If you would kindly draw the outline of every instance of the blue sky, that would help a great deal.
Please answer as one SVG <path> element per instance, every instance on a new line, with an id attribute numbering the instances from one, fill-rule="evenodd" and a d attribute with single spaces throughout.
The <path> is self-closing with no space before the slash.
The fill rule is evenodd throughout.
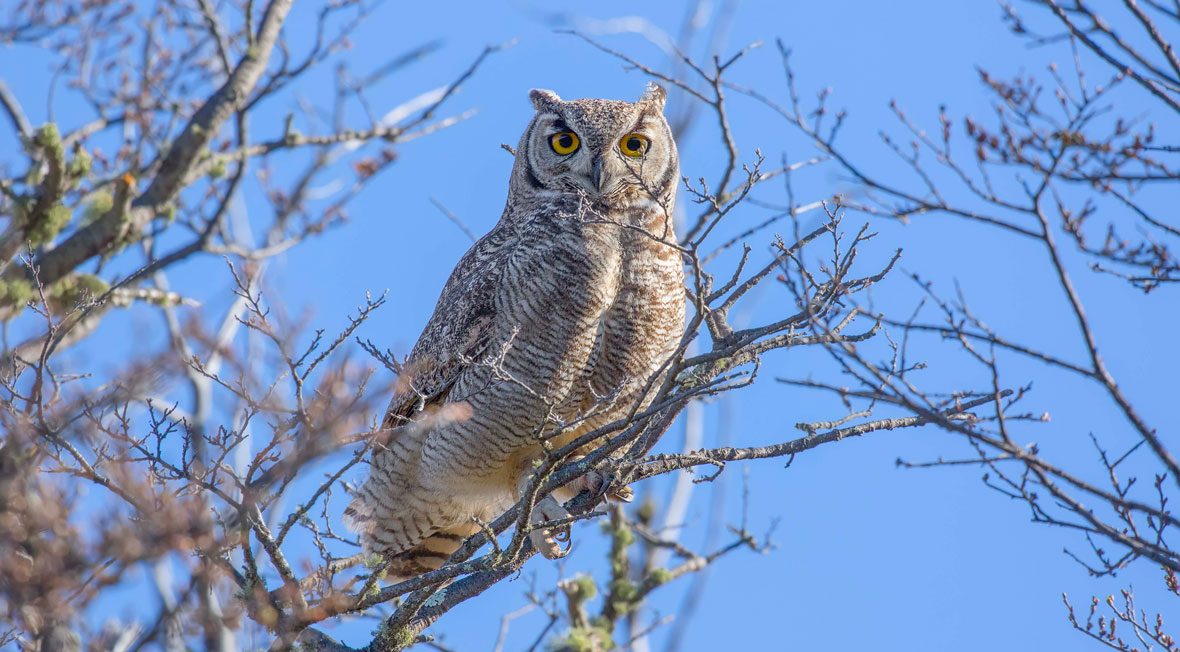
<path id="1" fill-rule="evenodd" d="M 1084 549 L 1085 543 L 1070 533 L 1028 523 L 1026 508 L 984 488 L 974 468 L 896 469 L 893 460 L 970 454 L 960 440 L 935 429 L 878 433 L 807 452 L 787 470 L 779 460 L 731 466 L 719 483 L 699 487 L 683 540 L 700 545 L 712 491 L 724 491 L 727 519 L 738 521 L 744 472 L 750 491 L 749 521 L 756 532 L 778 521 L 770 554 L 736 553 L 716 563 L 685 641 L 685 649 L 987 650 L 1076 649 L 1089 645 L 1065 621 L 1060 595 L 1067 591 L 1075 605 L 1131 585 L 1144 606 L 1170 607 L 1158 570 L 1144 561 L 1111 579 L 1095 580 L 1061 552 L 1064 545 Z M 389 3 L 358 32 L 348 58 L 357 73 L 425 41 L 442 38 L 443 49 L 376 88 L 368 100 L 379 111 L 452 79 L 488 44 L 517 39 L 515 46 L 493 56 L 449 107 L 479 112 L 456 128 L 401 146 L 399 162 L 350 207 L 351 222 L 278 259 L 269 272 L 267 286 L 318 327 L 339 328 L 366 291 L 390 290 L 391 303 L 366 326 L 362 335 L 404 354 L 412 344 L 449 272 L 470 242 L 429 203 L 435 197 L 480 234 L 499 218 L 512 159 L 499 146 L 515 143 L 532 112 L 526 94 L 533 87 L 552 88 L 564 97 L 637 97 L 646 79 L 576 39 L 554 33 L 554 7 L 584 20 L 639 15 L 675 35 L 683 12 L 682 3 L 632 3 L 613 0 L 594 3 Z M 918 122 L 933 128 L 940 103 L 956 114 L 987 115 L 990 96 L 978 81 L 977 65 L 1005 78 L 1022 72 L 1042 75 L 1049 61 L 1068 61 L 1062 48 L 1031 49 L 1003 28 L 995 2 L 939 0 L 788 2 L 750 0 L 736 5 L 723 52 L 756 40 L 768 42 L 736 69 L 737 80 L 781 99 L 786 95 L 773 38 L 782 38 L 793 51 L 800 91 L 807 101 L 824 86 L 833 88 L 833 104 L 851 111 L 842 142 L 863 166 L 895 179 L 905 174 L 875 136 L 880 129 L 900 133 L 887 105 L 895 97 Z M 885 222 L 873 225 L 881 234 L 865 252 L 864 270 L 904 247 L 903 265 L 949 291 L 958 279 L 978 313 L 996 329 L 1080 361 L 1083 353 L 1039 249 L 987 229 L 934 217 L 906 226 Z M 1176 351 L 1158 348 L 1157 337 L 1180 318 L 1180 305 L 1166 288 L 1145 298 L 1112 279 L 1081 272 L 1078 281 L 1114 374 L 1152 423 L 1175 423 L 1159 388 L 1175 386 Z M 836 418 L 842 410 L 830 397 L 780 385 L 774 376 L 833 378 L 830 363 L 819 352 L 793 351 L 770 355 L 759 384 L 707 409 L 707 444 L 757 445 L 795 437 L 794 422 Z M 1068 463 L 1090 466 L 1089 432 L 1119 440 L 1127 430 L 1098 395 L 1071 378 L 1007 359 L 1011 382 L 1036 381 L 1027 409 L 1052 413 L 1050 423 L 1021 428 L 1021 436 Z M 534 573 L 538 587 L 550 587 L 556 575 L 603 567 L 602 549 L 590 525 L 574 533 L 579 546 L 562 564 L 534 559 L 520 577 L 451 612 L 434 632 L 457 650 L 490 649 L 502 613 L 520 607 Z M 751 101 L 736 99 L 732 119 L 745 159 L 758 147 L 772 160 L 805 158 L 815 153 L 791 128 Z M 160 318 L 145 309 L 111 318 L 80 358 L 102 360 L 159 339 Z M 712 124 L 700 123 L 681 144 L 683 173 L 691 178 L 716 173 L 719 161 Z M 17 55 L 19 48 L 0 52 L 0 76 L 22 97 L 44 98 L 45 69 Z M 173 276 L 173 284 L 210 297 L 225 296 L 229 281 L 217 259 L 188 263 Z M 980 372 L 931 342 L 926 344 L 931 388 L 980 382 Z M 795 180 L 801 203 L 827 197 L 848 187 L 834 167 L 820 166 Z M 877 307 L 908 315 L 915 297 L 913 285 L 897 273 L 872 294 Z M 755 320 L 782 312 L 786 294 L 767 287 L 736 318 Z M 659 51 L 632 35 L 602 36 L 604 42 L 655 65 L 664 62 Z M 262 106 L 255 133 L 275 137 L 294 96 Z M 545 619 L 536 613 L 513 622 L 507 650 L 531 644 Z M 662 616 L 676 611 L 688 582 L 664 588 L 652 605 Z M 347 622 L 333 630 L 353 645 L 364 641 L 372 622 Z M 297 93 L 316 102 L 318 85 L 331 81 L 328 68 L 300 84 Z M 288 29 L 294 42 L 308 26 L 313 7 L 298 6 Z M 34 123 L 46 119 L 43 103 L 25 101 Z M 1160 124 L 1164 138 L 1177 136 L 1175 116 Z M 640 489 L 664 495 L 668 482 L 658 481 Z M 668 627 L 653 634 L 658 650 Z M 59 107 L 60 120 L 79 119 Z M 764 252 L 767 237 L 750 243 Z M 208 322 L 220 314 L 212 300 Z M 664 445 L 677 446 L 675 428 Z M 137 607 L 120 602 L 111 613 Z"/>

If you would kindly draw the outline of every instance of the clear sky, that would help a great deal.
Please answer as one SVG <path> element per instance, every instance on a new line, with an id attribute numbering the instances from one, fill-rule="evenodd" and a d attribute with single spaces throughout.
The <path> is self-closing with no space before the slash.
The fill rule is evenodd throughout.
<path id="1" fill-rule="evenodd" d="M 1027 508 L 983 487 L 976 468 L 896 469 L 894 461 L 970 455 L 961 441 L 934 429 L 879 433 L 806 452 L 787 470 L 779 460 L 730 466 L 720 482 L 698 488 L 683 541 L 701 546 L 711 491 L 723 491 L 729 521 L 738 521 L 742 479 L 748 471 L 750 527 L 758 533 L 778 521 L 769 555 L 737 552 L 714 565 L 683 649 L 904 650 L 1082 650 L 1089 644 L 1066 623 L 1060 594 L 1067 591 L 1076 605 L 1132 585 L 1144 605 L 1169 607 L 1158 569 L 1143 561 L 1113 579 L 1092 580 L 1061 548 L 1086 546 L 1071 533 L 1029 523 Z M 456 77 L 485 45 L 517 39 L 515 46 L 493 56 L 449 107 L 454 112 L 476 107 L 478 114 L 452 129 L 402 146 L 396 165 L 350 207 L 351 222 L 281 257 L 269 272 L 268 286 L 318 327 L 338 328 L 367 291 L 390 289 L 391 304 L 370 321 L 362 335 L 404 354 L 412 344 L 453 265 L 471 242 L 429 202 L 434 197 L 482 234 L 501 214 L 511 162 L 500 143 L 515 144 L 532 111 L 526 93 L 533 87 L 551 88 L 564 97 L 637 98 L 647 79 L 573 37 L 553 33 L 557 25 L 610 29 L 596 20 L 639 15 L 675 36 L 681 25 L 683 2 L 451 2 L 388 3 L 357 33 L 349 60 L 358 74 L 426 40 L 443 39 L 442 49 L 379 86 L 368 99 L 378 112 Z M 1005 78 L 1021 72 L 1042 75 L 1049 61 L 1068 62 L 1062 48 L 1030 49 L 1004 28 L 997 3 L 978 0 L 901 0 L 893 2 L 751 0 L 735 4 L 723 53 L 759 39 L 768 42 L 737 69 L 736 79 L 780 99 L 786 96 L 773 39 L 780 37 L 793 50 L 800 91 L 809 100 L 821 87 L 833 88 L 833 104 L 851 111 L 842 142 L 867 167 L 902 179 L 896 159 L 878 142 L 877 130 L 899 131 L 887 106 L 896 97 L 917 121 L 933 128 L 940 103 L 956 114 L 987 115 L 989 96 L 978 80 L 977 65 Z M 875 224 L 881 235 L 866 251 L 865 268 L 904 247 L 903 266 L 939 283 L 948 293 L 959 279 L 978 313 L 994 327 L 1081 361 L 1082 352 L 1039 251 L 992 231 L 934 218 L 909 225 Z M 1160 356 L 1153 340 L 1180 319 L 1180 304 L 1166 288 L 1145 298 L 1110 278 L 1086 275 L 1078 280 L 1114 372 L 1131 397 L 1143 400 L 1149 422 L 1176 423 L 1159 397 L 1165 386 L 1175 396 L 1175 353 Z M 759 384 L 707 409 L 706 443 L 762 444 L 794 438 L 796 422 L 839 417 L 842 408 L 828 397 L 774 383 L 775 376 L 834 378 L 829 360 L 814 352 L 770 355 Z M 1073 380 L 1010 360 L 1012 383 L 1036 379 L 1027 409 L 1051 412 L 1051 422 L 1022 429 L 1019 435 L 1070 462 L 1090 464 L 1089 432 L 1116 437 L 1125 429 L 1101 400 Z M 556 575 L 603 567 L 593 524 L 575 531 L 576 551 L 560 564 L 534 558 L 519 576 L 449 614 L 434 632 L 457 650 L 490 650 L 503 613 L 521 607 L 534 575 L 539 588 L 551 587 Z M 736 99 L 732 118 L 745 159 L 760 147 L 769 160 L 802 159 L 815 153 L 787 125 L 751 101 Z M 135 311 L 104 326 L 95 342 L 112 351 L 135 351 L 158 336 L 158 316 Z M 0 74 L 19 96 L 44 97 L 46 70 L 16 48 L 0 52 Z M 713 125 L 700 122 L 682 143 L 682 173 L 693 178 L 714 173 L 719 164 Z M 820 167 L 795 182 L 800 203 L 825 198 L 848 187 L 834 167 Z M 229 282 L 213 260 L 185 266 L 172 281 L 213 294 L 224 296 Z M 965 384 L 980 377 L 929 343 L 931 387 Z M 912 285 L 897 273 L 872 294 L 876 307 L 908 315 L 915 297 Z M 660 51 L 633 35 L 602 35 L 604 42 L 655 65 L 665 63 Z M 786 295 L 767 289 L 737 319 L 760 319 L 782 311 Z M 545 620 L 535 612 L 512 623 L 507 649 L 526 647 Z M 257 133 L 278 136 L 292 98 L 262 107 Z M 675 613 L 688 583 L 665 587 L 652 604 L 660 616 Z M 352 621 L 332 630 L 353 645 L 365 642 L 373 621 Z M 318 84 L 330 83 L 328 67 L 297 90 L 313 104 Z M 314 7 L 298 5 L 288 30 L 307 29 Z M 1163 135 L 1177 136 L 1176 117 L 1159 116 Z M 46 119 L 43 103 L 25 102 L 35 122 Z M 665 496 L 667 481 L 638 488 Z M 106 616 L 138 607 L 119 601 Z M 660 649 L 667 626 L 653 634 L 654 649 Z M 673 429 L 664 445 L 675 448 L 680 429 Z M 61 121 L 81 120 L 58 108 Z M 767 237 L 750 243 L 764 252 Z"/>

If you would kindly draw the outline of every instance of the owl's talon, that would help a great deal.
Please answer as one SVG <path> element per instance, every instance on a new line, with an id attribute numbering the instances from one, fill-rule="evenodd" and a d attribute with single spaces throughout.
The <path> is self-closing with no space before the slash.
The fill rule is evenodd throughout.
<path id="1" fill-rule="evenodd" d="M 529 534 L 534 547 L 547 559 L 558 559 L 567 556 L 572 549 L 572 545 L 561 545 L 551 536 L 547 534 L 548 530 L 535 530 Z"/>
<path id="2" fill-rule="evenodd" d="M 530 539 L 536 549 L 544 556 L 549 559 L 555 559 L 565 557 L 572 550 L 571 537 L 571 528 L 568 523 L 554 528 L 538 527 L 529 533 Z M 537 503 L 530 518 L 530 522 L 535 525 L 570 517 L 569 512 L 551 496 L 546 496 Z"/>

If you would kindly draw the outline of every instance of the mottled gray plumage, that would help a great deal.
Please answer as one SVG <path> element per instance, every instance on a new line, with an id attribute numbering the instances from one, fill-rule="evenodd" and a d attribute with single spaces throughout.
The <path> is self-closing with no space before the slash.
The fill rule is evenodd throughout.
<path id="1" fill-rule="evenodd" d="M 678 154 L 663 112 L 665 91 L 653 85 L 637 103 L 596 99 L 564 101 L 550 91 L 530 92 L 536 113 L 517 146 L 506 206 L 498 224 L 466 253 L 444 287 L 434 313 L 412 351 L 384 423 L 393 433 L 372 455 L 370 478 L 359 488 L 346 514 L 367 549 L 392 561 L 391 573 L 406 576 L 439 566 L 480 521 L 489 522 L 515 502 L 534 461 L 544 455 L 539 439 L 553 435 L 555 424 L 584 420 L 551 441 L 556 448 L 595 428 L 625 416 L 637 403 L 646 404 L 642 389 L 675 350 L 683 333 L 685 303 L 681 258 L 672 229 L 672 208 L 679 175 Z M 547 557 L 564 554 L 548 530 L 536 530 L 532 540 Z M 551 496 L 537 504 L 536 521 L 551 520 L 566 513 Z M 558 153 L 575 139 L 561 135 L 572 132 L 580 144 L 572 153 Z M 641 157 L 632 146 L 645 142 Z"/>

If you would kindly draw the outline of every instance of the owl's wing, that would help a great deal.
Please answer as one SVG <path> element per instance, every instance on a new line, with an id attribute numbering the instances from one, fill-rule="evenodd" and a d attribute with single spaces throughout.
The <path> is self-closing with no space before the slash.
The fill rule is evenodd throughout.
<path id="1" fill-rule="evenodd" d="M 514 235 L 506 229 L 498 226 L 482 238 L 464 255 L 444 287 L 431 318 L 424 329 L 408 359 L 386 414 L 383 427 L 390 428 L 405 424 L 425 408 L 444 402 L 448 392 L 464 369 L 485 352 L 490 341 L 495 317 L 494 292 L 502 273 L 506 250 L 516 241 Z"/>
<path id="2" fill-rule="evenodd" d="M 492 316 L 475 314 L 473 319 L 454 324 L 438 339 L 432 339 L 430 345 L 421 347 L 424 351 L 410 357 L 387 410 L 384 427 L 390 428 L 405 424 L 413 419 L 414 415 L 429 407 L 445 402 L 449 390 L 470 361 L 481 356 L 486 349 L 491 331 Z M 461 317 L 452 310 L 447 310 L 448 317 Z"/>

